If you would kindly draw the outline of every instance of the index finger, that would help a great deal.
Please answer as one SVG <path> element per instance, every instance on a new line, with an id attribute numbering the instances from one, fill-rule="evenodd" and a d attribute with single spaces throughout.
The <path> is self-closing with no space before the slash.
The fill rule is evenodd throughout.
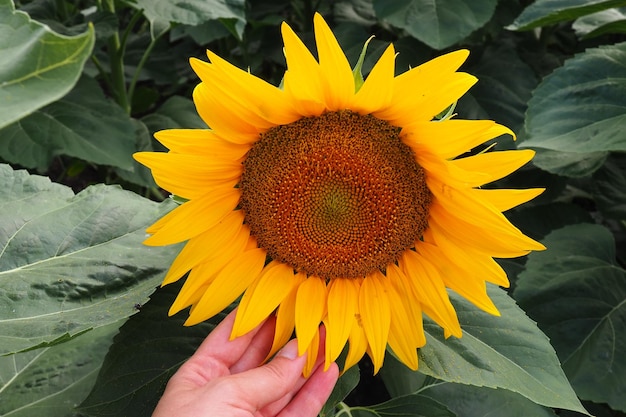
<path id="1" fill-rule="evenodd" d="M 194 354 L 187 362 L 191 364 L 203 366 L 214 365 L 216 361 L 226 369 L 228 369 L 239 361 L 250 345 L 256 334 L 264 323 L 261 324 L 251 331 L 233 340 L 229 340 L 233 325 L 237 309 L 233 309 L 224 319 L 206 338 Z"/>

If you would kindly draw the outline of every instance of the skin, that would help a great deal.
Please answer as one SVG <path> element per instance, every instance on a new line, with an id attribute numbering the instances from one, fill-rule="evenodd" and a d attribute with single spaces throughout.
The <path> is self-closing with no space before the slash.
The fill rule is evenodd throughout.
<path id="1" fill-rule="evenodd" d="M 306 360 L 306 356 L 297 357 L 297 340 L 292 340 L 268 363 L 262 364 L 270 349 L 274 331 L 274 321 L 270 318 L 254 330 L 243 336 L 229 341 L 234 319 L 234 310 L 209 335 L 194 354 L 177 372 L 170 380 L 162 397 L 154 412 L 153 417 L 189 416 L 234 417 L 316 417 L 337 382 L 339 368 L 333 363 L 325 373 L 322 365 L 324 354 L 324 337 L 320 337 L 320 350 L 315 369 L 309 378 L 303 378 L 302 373 Z"/>

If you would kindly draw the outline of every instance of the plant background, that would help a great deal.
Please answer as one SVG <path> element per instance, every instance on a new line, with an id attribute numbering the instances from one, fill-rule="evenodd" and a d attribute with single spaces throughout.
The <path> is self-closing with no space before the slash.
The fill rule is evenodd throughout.
<path id="1" fill-rule="evenodd" d="M 278 86 L 285 68 L 278 25 L 286 20 L 313 50 L 312 14 L 322 12 L 354 65 L 365 41 L 374 33 L 363 67 L 365 75 L 390 41 L 396 46 L 398 73 L 452 49 L 467 48 L 472 54 L 462 69 L 479 77 L 479 82 L 455 107 L 459 118 L 488 118 L 511 127 L 518 135 L 517 143 L 500 137 L 496 148 L 530 147 L 538 151 L 534 162 L 495 186 L 548 188 L 541 197 L 506 215 L 526 233 L 545 243 L 549 250 L 518 259 L 500 260 L 513 282 L 510 290 L 489 289 L 503 316 L 495 319 L 452 295 L 464 330 L 464 338 L 444 340 L 437 326 L 426 320 L 428 344 L 419 352 L 420 370 L 412 373 L 388 355 L 382 371 L 375 377 L 367 360 L 343 374 L 322 416 L 572 416 L 588 412 L 600 417 L 626 416 L 626 230 L 626 1 L 590 0 L 324 0 L 177 0 L 0 0 L 0 167 L 0 416 L 149 416 L 167 380 L 223 316 L 190 328 L 181 326 L 186 312 L 167 319 L 167 310 L 178 289 L 177 284 L 156 289 L 180 247 L 142 247 L 145 227 L 176 205 L 130 157 L 136 150 L 161 150 L 151 133 L 168 127 L 204 128 L 189 97 L 197 81 L 187 62 L 192 55 L 204 59 L 206 48 Z"/>

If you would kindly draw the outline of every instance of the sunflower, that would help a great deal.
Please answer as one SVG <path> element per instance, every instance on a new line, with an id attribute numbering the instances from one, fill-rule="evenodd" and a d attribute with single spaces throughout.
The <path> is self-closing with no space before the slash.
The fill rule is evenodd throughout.
<path id="1" fill-rule="evenodd" d="M 241 296 L 231 338 L 247 333 L 275 313 L 276 327 L 270 357 L 296 333 L 299 353 L 308 355 L 309 372 L 318 354 L 320 323 L 326 328 L 325 363 L 328 367 L 348 345 L 344 370 L 356 364 L 367 351 L 377 372 L 382 365 L 387 346 L 410 369 L 418 368 L 417 349 L 426 343 L 422 319 L 424 313 L 441 326 L 446 337 L 463 335 L 447 291 L 453 290 L 489 314 L 500 314 L 486 293 L 486 282 L 508 287 L 507 275 L 493 259 L 516 257 L 545 248 L 516 229 L 501 213 L 539 195 L 542 189 L 507 190 L 479 188 L 518 169 L 533 157 L 532 150 L 490 151 L 459 158 L 474 147 L 503 134 L 514 135 L 508 128 L 488 120 L 457 120 L 452 117 L 437 118 L 476 82 L 476 77 L 457 71 L 469 54 L 464 50 L 448 53 L 395 77 L 394 47 L 390 44 L 363 82 L 359 67 L 353 71 L 333 34 L 319 13 L 314 16 L 314 27 L 318 56 L 317 60 L 287 24 L 281 25 L 287 68 L 280 89 L 208 52 L 210 63 L 192 59 L 190 64 L 201 80 L 193 95 L 197 110 L 210 129 L 175 129 L 158 132 L 155 137 L 170 150 L 166 153 L 141 152 L 134 158 L 151 169 L 157 184 L 187 201 L 149 227 L 147 245 L 166 245 L 187 241 L 164 279 L 163 286 L 188 275 L 169 313 L 174 314 L 190 306 L 187 326 L 209 319 Z"/>

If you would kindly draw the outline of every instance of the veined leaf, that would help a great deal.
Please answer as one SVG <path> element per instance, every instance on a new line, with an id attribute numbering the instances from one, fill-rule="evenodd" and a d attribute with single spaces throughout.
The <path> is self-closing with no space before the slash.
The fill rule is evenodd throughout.
<path id="1" fill-rule="evenodd" d="M 626 7 L 608 9 L 581 17 L 574 22 L 572 26 L 578 36 L 579 36 L 583 39 L 587 39 L 603 35 L 609 33 L 626 33 Z"/>
<path id="2" fill-rule="evenodd" d="M 157 204 L 118 187 L 101 185 L 93 186 L 74 196 L 69 188 L 49 182 L 46 178 L 28 175 L 25 171 L 14 171 L 6 165 L 0 165 L 0 354 L 7 354 L 65 341 L 80 333 L 112 323 L 136 313 L 134 305 L 145 301 L 159 283 L 177 251 L 174 247 L 156 248 L 142 245 L 146 227 L 173 206 L 169 204 Z"/>
<path id="3" fill-rule="evenodd" d="M 72 37 L 56 34 L 45 25 L 31 20 L 27 14 L 15 10 L 12 0 L 0 0 L 0 54 L 2 58 L 0 64 L 0 128 L 15 122 L 38 109 L 61 98 L 70 91 L 77 81 L 82 71 L 84 63 L 91 53 L 95 40 L 94 30 L 90 27 L 84 34 Z"/>
<path id="4" fill-rule="evenodd" d="M 31 417 L 35 416 L 56 417 L 75 416 L 75 407 L 86 397 L 93 386 L 105 355 L 121 323 L 117 322 L 94 330 L 63 344 L 0 357 L 0 415 L 8 417 Z"/>
<path id="5" fill-rule="evenodd" d="M 529 30 L 538 27 L 550 25 L 565 21 L 570 21 L 579 17 L 615 7 L 626 6 L 626 1 L 622 0 L 537 0 L 529 6 L 528 6 L 509 28 L 513 30 Z"/>
<path id="6" fill-rule="evenodd" d="M 602 226 L 590 224 L 579 224 L 565 227 L 549 234 L 543 241 L 549 251 L 529 255 L 526 271 L 520 274 L 514 295 L 532 318 L 536 320 L 552 341 L 562 362 L 563 367 L 578 395 L 583 399 L 601 403 L 607 403 L 614 409 L 626 411 L 626 383 L 623 377 L 626 373 L 626 271 L 615 263 L 615 245 L 611 233 Z"/>
<path id="7" fill-rule="evenodd" d="M 210 21 L 221 20 L 229 30 L 234 30 L 236 36 L 241 39 L 245 22 L 245 5 L 243 0 L 184 0 L 173 2 L 169 0 L 137 0 L 137 8 L 142 9 L 145 16 L 150 20 L 151 25 L 167 23 L 179 23 L 194 26 Z"/>
<path id="8" fill-rule="evenodd" d="M 572 410 L 587 414 L 572 389 L 561 367 L 557 356 L 548 339 L 503 290 L 490 286 L 488 294 L 501 313 L 501 317 L 495 317 L 487 314 L 455 294 L 450 294 L 463 330 L 463 336 L 459 339 L 452 337 L 444 339 L 441 328 L 428 319 L 424 323 L 427 339 L 426 345 L 419 350 L 419 371 L 443 381 L 506 389 L 520 394 L 534 402 L 545 406 Z"/>
<path id="9" fill-rule="evenodd" d="M 349 415 L 355 417 L 456 417 L 456 414 L 440 403 L 428 397 L 418 394 L 411 394 L 395 398 L 380 404 L 366 407 L 360 406 L 349 408 Z"/>
<path id="10" fill-rule="evenodd" d="M 438 1 L 424 0 L 373 0 L 373 6 L 378 18 L 387 21 L 394 26 L 407 31 L 410 35 L 425 43 L 432 48 L 440 50 L 455 44 L 489 21 L 495 10 L 497 0 L 442 0 Z"/>
<path id="11" fill-rule="evenodd" d="M 507 390 L 473 386 L 469 385 L 448 383 L 436 383 L 421 391 L 422 395 L 433 399 L 445 405 L 459 416 L 466 417 L 481 417 L 496 416 L 519 417 L 557 417 L 553 410 L 536 404 L 521 395 Z"/>
<path id="12" fill-rule="evenodd" d="M 529 104 L 526 119 L 527 138 L 518 146 L 536 149 L 537 153 L 534 163 L 540 167 L 556 174 L 572 176 L 583 176 L 591 173 L 600 166 L 607 153 L 613 151 L 626 151 L 626 136 L 623 128 L 626 122 L 626 42 L 588 50 L 572 59 L 545 79 L 534 92 Z M 566 164 L 562 159 L 550 160 L 555 150 L 557 158 L 563 155 L 568 159 Z M 548 151 L 548 161 L 542 158 L 544 151 Z"/>
<path id="13" fill-rule="evenodd" d="M 62 154 L 82 159 L 86 161 L 130 170 L 135 165 L 131 155 L 135 150 L 135 133 L 133 121 L 119 106 L 105 97 L 101 89 L 93 79 L 84 76 L 72 91 L 62 99 L 36 111 L 18 122 L 8 126 L 0 131 L 0 156 L 7 161 L 31 168 L 47 169 L 55 156 Z"/>

